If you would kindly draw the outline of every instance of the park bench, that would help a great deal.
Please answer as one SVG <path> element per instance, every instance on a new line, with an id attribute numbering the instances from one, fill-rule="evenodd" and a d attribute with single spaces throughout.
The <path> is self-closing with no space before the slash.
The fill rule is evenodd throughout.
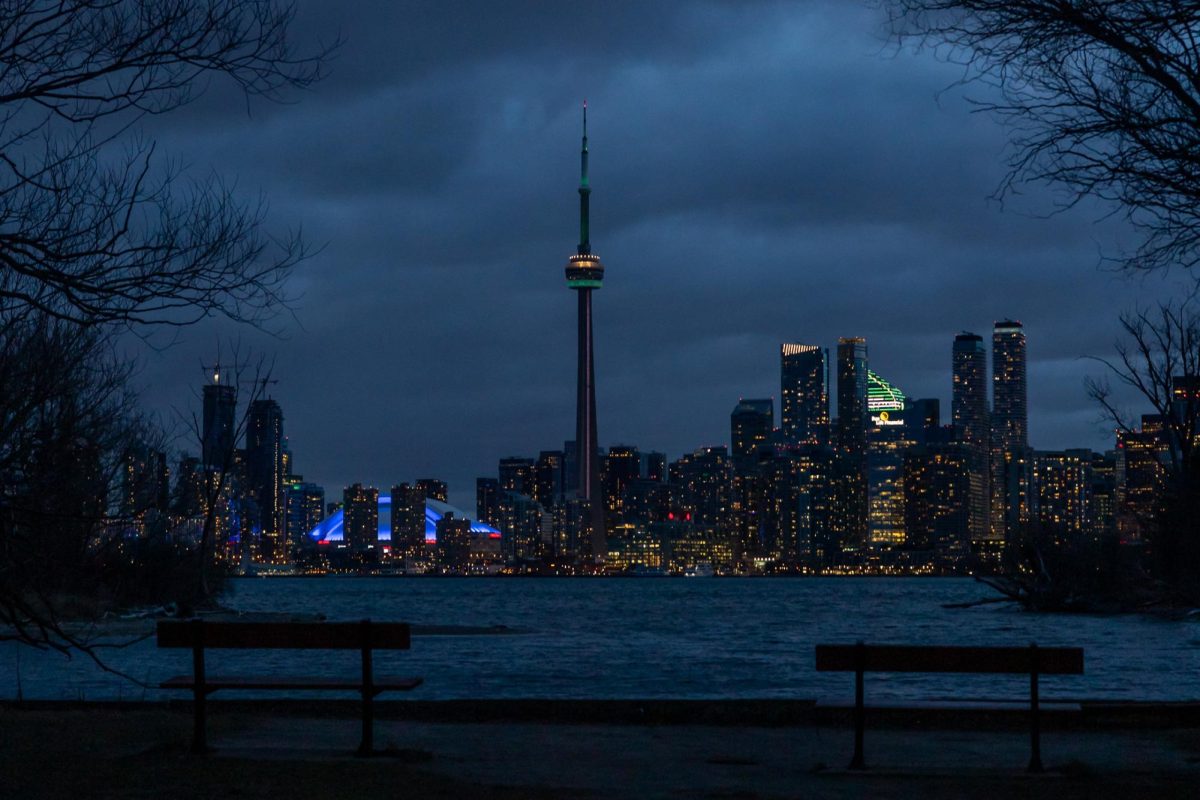
<path id="1" fill-rule="evenodd" d="M 853 645 L 816 645 L 816 667 L 818 671 L 855 672 L 855 750 L 849 769 L 864 769 L 863 742 L 865 719 L 864 696 L 864 672 L 988 673 L 997 674 L 1028 674 L 1030 678 L 1030 711 L 1031 757 L 1028 767 L 1029 772 L 1041 772 L 1039 701 L 1039 676 L 1048 674 L 1059 675 L 1083 675 L 1083 650 L 1079 648 L 1047 648 L 1032 644 L 1027 647 L 977 647 L 870 645 L 860 642 Z"/>
<path id="2" fill-rule="evenodd" d="M 410 648 L 409 624 L 364 620 L 360 622 L 268 622 L 206 621 L 196 620 L 161 620 L 157 626 L 157 646 L 161 648 L 187 648 L 193 651 L 193 674 L 173 677 L 161 683 L 160 688 L 192 690 L 194 719 L 192 752 L 206 753 L 206 699 L 213 692 L 225 690 L 278 691 L 356 691 L 362 699 L 362 736 L 358 754 L 367 755 L 374 753 L 373 738 L 374 698 L 383 692 L 412 690 L 423 682 L 421 677 L 376 677 L 373 672 L 372 655 L 374 650 L 406 650 Z M 359 650 L 361 654 L 361 678 L 347 679 L 306 676 L 212 676 L 206 672 L 205 653 L 209 649 L 304 649 Z"/>

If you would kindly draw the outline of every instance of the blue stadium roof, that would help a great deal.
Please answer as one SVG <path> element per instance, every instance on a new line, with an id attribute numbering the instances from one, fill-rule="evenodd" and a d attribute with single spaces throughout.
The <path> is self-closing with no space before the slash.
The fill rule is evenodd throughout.
<path id="1" fill-rule="evenodd" d="M 428 543 L 436 543 L 436 524 L 447 513 L 452 513 L 456 519 L 468 518 L 466 513 L 448 504 L 432 499 L 427 499 L 425 513 L 425 538 Z M 312 540 L 325 542 L 343 542 L 344 511 L 340 509 L 312 529 L 308 535 Z M 380 493 L 378 504 L 379 511 L 378 530 L 379 541 L 391 542 L 391 495 Z M 499 530 L 482 522 L 473 521 L 470 528 L 472 534 L 485 535 L 491 538 L 499 538 L 501 534 Z"/>

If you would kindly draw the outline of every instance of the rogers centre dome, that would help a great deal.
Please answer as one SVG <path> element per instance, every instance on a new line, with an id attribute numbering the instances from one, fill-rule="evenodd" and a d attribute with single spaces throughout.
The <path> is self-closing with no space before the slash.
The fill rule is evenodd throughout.
<path id="1" fill-rule="evenodd" d="M 436 529 L 437 522 L 447 513 L 451 513 L 458 519 L 470 518 L 465 512 L 444 502 L 427 498 L 425 512 L 425 537 L 427 543 L 433 544 L 437 542 Z M 319 543 L 333 543 L 343 541 L 343 510 L 339 509 L 308 532 L 309 538 Z M 378 540 L 387 542 L 391 541 L 391 494 L 380 493 L 378 504 Z M 483 522 L 472 521 L 470 528 L 472 534 L 493 539 L 501 539 L 501 531 Z"/>

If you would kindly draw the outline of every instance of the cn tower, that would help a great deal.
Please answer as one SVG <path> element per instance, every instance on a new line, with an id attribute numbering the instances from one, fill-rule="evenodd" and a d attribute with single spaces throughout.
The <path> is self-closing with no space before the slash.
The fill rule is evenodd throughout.
<path id="1" fill-rule="evenodd" d="M 601 490 L 596 414 L 592 312 L 592 292 L 602 287 L 604 268 L 598 257 L 591 251 L 589 231 L 589 207 L 588 150 L 586 126 L 586 100 L 583 106 L 583 131 L 581 157 L 580 204 L 580 238 L 576 253 L 569 258 L 565 271 L 568 287 L 578 294 L 578 343 L 576 435 L 577 497 L 581 504 L 581 527 L 590 529 L 590 540 L 584 538 L 580 543 L 581 548 L 590 545 L 590 557 L 595 562 L 603 561 L 608 552 L 604 517 L 604 502 Z"/>

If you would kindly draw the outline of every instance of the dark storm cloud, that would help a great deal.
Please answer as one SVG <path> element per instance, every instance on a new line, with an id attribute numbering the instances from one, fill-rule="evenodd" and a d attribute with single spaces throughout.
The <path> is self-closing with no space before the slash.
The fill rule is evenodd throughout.
<path id="1" fill-rule="evenodd" d="M 1109 349 L 1118 312 L 1133 298 L 1168 291 L 1157 281 L 1134 284 L 1097 270 L 1098 256 L 1121 233 L 1093 207 L 1046 219 L 1052 195 L 1036 189 L 1003 207 L 988 198 L 1003 176 L 1004 132 L 947 88 L 958 73 L 926 57 L 888 52 L 878 13 L 852 3 L 314 3 L 301 5 L 297 33 L 302 42 L 341 33 L 346 41 L 327 80 L 287 105 L 243 104 L 219 84 L 185 112 L 156 121 L 154 133 L 195 170 L 214 169 L 248 191 L 265 191 L 279 225 L 299 225 L 325 249 L 295 273 L 296 319 L 280 341 L 241 332 L 247 343 L 276 355 L 277 388 L 298 470 L 335 493 L 355 479 L 382 485 L 428 475 L 448 478 L 459 502 L 470 505 L 473 476 L 493 472 L 498 457 L 557 447 L 574 431 L 574 304 L 561 275 L 577 234 L 579 100 L 590 99 L 594 243 L 610 270 L 595 304 L 601 440 L 679 452 L 728 439 L 728 413 L 739 396 L 778 396 L 778 342 L 807 341 L 833 347 L 839 335 L 866 335 L 873 367 L 914 396 L 941 396 L 948 417 L 950 341 L 963 328 L 986 334 L 995 318 L 1022 318 L 1030 336 L 1031 429 L 1035 447 L 1108 446 L 1080 382 L 1097 368 L 1077 357 Z M 148 397 L 157 404 L 185 404 L 200 364 L 229 326 L 215 324 L 189 331 L 165 356 L 147 355 Z"/>

